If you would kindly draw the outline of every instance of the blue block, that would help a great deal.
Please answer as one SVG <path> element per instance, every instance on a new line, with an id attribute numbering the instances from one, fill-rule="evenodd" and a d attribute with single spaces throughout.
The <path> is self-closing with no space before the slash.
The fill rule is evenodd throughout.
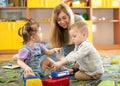
<path id="1" fill-rule="evenodd" d="M 51 72 L 51 77 L 56 78 L 63 77 L 61 76 L 66 76 L 70 75 L 69 71 L 67 70 L 57 70 L 59 71 L 55 71 Z"/>

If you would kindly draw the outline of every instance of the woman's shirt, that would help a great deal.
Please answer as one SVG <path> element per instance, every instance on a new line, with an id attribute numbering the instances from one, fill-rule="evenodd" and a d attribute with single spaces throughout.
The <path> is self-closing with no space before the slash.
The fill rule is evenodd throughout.
<path id="1" fill-rule="evenodd" d="M 98 52 L 97 51 L 89 41 L 85 41 L 83 42 L 79 45 L 76 45 L 74 51 L 70 52 L 66 57 L 67 61 L 70 62 L 77 62 L 79 65 L 79 70 L 84 72 L 89 75 L 91 75 L 100 74 L 104 72 L 104 71 L 101 58 Z"/>

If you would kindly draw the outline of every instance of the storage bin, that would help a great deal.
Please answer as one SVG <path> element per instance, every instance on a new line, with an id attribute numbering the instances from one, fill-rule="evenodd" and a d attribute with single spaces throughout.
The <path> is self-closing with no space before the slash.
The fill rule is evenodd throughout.
<path id="1" fill-rule="evenodd" d="M 49 78 L 42 80 L 44 86 L 69 86 L 70 83 L 69 78 L 68 76 L 63 76 L 65 77 L 55 78 Z"/>

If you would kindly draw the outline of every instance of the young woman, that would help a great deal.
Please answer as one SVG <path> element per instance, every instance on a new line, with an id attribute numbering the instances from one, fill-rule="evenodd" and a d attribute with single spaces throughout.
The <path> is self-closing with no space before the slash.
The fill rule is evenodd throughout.
<path id="1" fill-rule="evenodd" d="M 52 15 L 52 18 L 50 32 L 50 47 L 52 48 L 59 47 L 57 48 L 63 47 L 63 54 L 65 57 L 68 53 L 74 49 L 74 44 L 72 43 L 71 42 L 68 32 L 68 27 L 75 22 L 80 21 L 84 21 L 84 20 L 81 16 L 77 15 L 74 14 L 70 7 L 63 3 L 60 4 L 54 8 Z"/>

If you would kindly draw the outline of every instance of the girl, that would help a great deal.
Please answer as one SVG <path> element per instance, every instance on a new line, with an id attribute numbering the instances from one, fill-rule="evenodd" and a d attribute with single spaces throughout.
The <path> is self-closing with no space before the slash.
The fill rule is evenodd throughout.
<path id="1" fill-rule="evenodd" d="M 49 50 L 42 45 L 41 40 L 42 42 L 42 37 L 41 28 L 37 22 L 32 19 L 30 19 L 23 27 L 19 29 L 18 33 L 20 34 L 19 35 L 23 37 L 23 42 L 24 46 L 19 50 L 17 60 L 18 65 L 22 68 L 21 73 L 21 74 L 23 78 L 23 79 L 28 76 L 39 76 L 41 79 L 42 71 L 44 71 L 45 67 L 46 66 L 43 66 L 44 61 L 47 60 L 45 63 L 46 65 L 50 65 L 54 62 L 49 58 L 50 59 L 46 58 L 43 58 L 42 55 L 47 54 L 47 55 L 51 55 L 55 53 L 60 53 L 60 48 L 54 48 L 50 50 Z M 22 33 L 21 35 L 20 33 L 21 31 Z"/>

